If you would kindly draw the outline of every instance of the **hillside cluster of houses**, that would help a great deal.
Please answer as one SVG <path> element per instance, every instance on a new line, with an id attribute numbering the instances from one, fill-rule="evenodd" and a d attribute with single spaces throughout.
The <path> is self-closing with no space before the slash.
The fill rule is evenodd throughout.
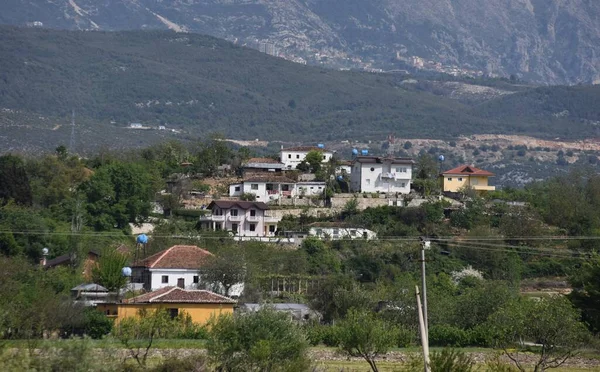
<path id="1" fill-rule="evenodd" d="M 166 309 L 173 318 L 185 311 L 197 323 L 203 324 L 215 315 L 233 313 L 237 298 L 244 292 L 244 282 L 238 283 L 226 289 L 219 283 L 209 283 L 203 275 L 203 268 L 212 253 L 199 247 L 191 245 L 176 245 L 140 260 L 134 260 L 130 269 L 130 279 L 127 289 L 139 292 L 137 296 L 125 299 L 122 293 L 109 293 L 107 289 L 94 283 L 77 286 L 72 291 L 76 300 L 88 306 L 93 306 L 117 322 L 127 317 L 137 316 L 141 310 Z M 278 229 L 281 218 L 270 209 L 270 205 L 286 198 L 301 198 L 323 195 L 327 186 L 326 182 L 317 181 L 288 174 L 303 162 L 312 150 L 321 154 L 323 164 L 329 162 L 334 154 L 321 146 L 313 147 L 305 146 L 281 149 L 279 160 L 268 158 L 251 158 L 243 166 L 243 175 L 240 181 L 229 185 L 229 200 L 214 200 L 205 208 L 207 213 L 199 217 L 201 228 L 209 230 L 226 230 L 236 239 L 276 241 L 282 239 Z M 381 157 L 355 153 L 351 161 L 338 163 L 336 174 L 340 180 L 346 180 L 352 193 L 410 194 L 414 161 L 409 158 Z M 306 230 L 284 238 L 296 243 L 309 236 L 321 239 L 377 239 L 376 233 L 367 229 L 342 222 L 321 222 L 308 225 Z M 471 166 L 466 165 L 441 172 L 440 179 L 443 192 L 455 193 L 467 186 L 478 192 L 492 191 L 494 187 L 489 185 L 488 180 L 494 174 Z M 319 316 L 302 304 L 278 304 L 277 310 L 286 312 L 294 319 L 301 321 Z M 40 264 L 47 268 L 68 264 L 73 257 L 65 255 Z M 91 269 L 97 264 L 98 253 L 90 251 L 86 259 L 84 275 L 90 276 Z M 242 311 L 255 311 L 260 308 L 261 304 L 245 304 L 239 307 Z M 253 201 L 244 200 L 251 193 Z"/>
<path id="2" fill-rule="evenodd" d="M 251 158 L 242 165 L 242 180 L 229 185 L 229 200 L 217 200 L 210 203 L 206 209 L 208 213 L 200 217 L 200 224 L 202 228 L 210 230 L 228 230 L 239 240 L 251 238 L 269 241 L 279 236 L 278 225 L 281 218 L 270 212 L 269 205 L 288 199 L 322 196 L 328 187 L 326 182 L 311 180 L 307 177 L 291 177 L 290 171 L 295 171 L 299 165 L 305 161 L 310 152 L 320 152 L 323 164 L 330 162 L 335 155 L 320 145 L 318 146 L 304 146 L 281 149 L 278 160 L 270 158 Z M 350 193 L 372 193 L 396 195 L 410 193 L 414 162 L 411 158 L 372 156 L 365 152 L 359 154 L 355 152 L 351 161 L 337 161 L 335 173 L 340 179 L 347 180 Z M 443 192 L 455 193 L 466 186 L 482 192 L 494 190 L 494 186 L 490 186 L 488 180 L 492 173 L 470 166 L 465 165 L 440 173 L 440 179 Z M 306 236 L 335 239 L 375 239 L 377 234 L 369 230 L 338 223 L 334 224 L 318 224 L 311 226 L 307 233 L 290 234 L 296 243 Z M 250 194 L 255 201 L 243 201 Z"/>

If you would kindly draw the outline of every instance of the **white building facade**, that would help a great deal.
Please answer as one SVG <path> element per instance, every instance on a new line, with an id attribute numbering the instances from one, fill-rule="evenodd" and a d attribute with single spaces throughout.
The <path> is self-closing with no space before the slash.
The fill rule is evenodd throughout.
<path id="1" fill-rule="evenodd" d="M 214 231 L 223 230 L 229 231 L 235 235 L 241 237 L 266 237 L 275 236 L 277 229 L 277 225 L 280 219 L 276 217 L 267 216 L 268 206 L 263 202 L 233 201 L 216 200 L 210 203 L 208 209 L 211 213 L 200 217 L 200 222 L 201 228 Z"/>
<path id="2" fill-rule="evenodd" d="M 333 156 L 332 152 L 328 151 L 321 147 L 305 146 L 301 146 L 299 147 L 294 147 L 280 150 L 280 160 L 284 165 L 286 169 L 296 169 L 297 165 L 304 161 L 308 153 L 312 151 L 319 151 L 322 155 L 322 162 L 325 163 L 330 161 Z"/>
<path id="3" fill-rule="evenodd" d="M 377 239 L 377 234 L 373 231 L 364 228 L 339 226 L 339 227 L 323 225 L 323 226 L 315 224 L 309 228 L 309 235 L 317 237 L 321 239 L 329 239 L 333 240 L 348 239 L 352 240 L 359 239 L 370 240 Z"/>
<path id="4" fill-rule="evenodd" d="M 244 180 L 240 183 L 232 184 L 230 186 L 229 195 L 233 197 L 238 197 L 244 194 L 254 194 L 257 201 L 266 202 L 277 200 L 280 198 L 290 197 L 294 196 L 295 186 L 295 181 L 283 176 L 275 176 L 267 177 L 252 177 Z"/>
<path id="5" fill-rule="evenodd" d="M 408 194 L 411 188 L 412 170 L 414 162 L 411 158 L 390 158 L 371 156 L 357 156 L 353 161 L 352 166 L 350 187 L 353 192 L 401 193 L 402 194 Z"/>

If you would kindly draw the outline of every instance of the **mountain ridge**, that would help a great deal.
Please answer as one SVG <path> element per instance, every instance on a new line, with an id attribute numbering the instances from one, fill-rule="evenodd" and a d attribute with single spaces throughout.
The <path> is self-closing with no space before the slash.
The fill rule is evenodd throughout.
<path id="1" fill-rule="evenodd" d="M 546 84 L 600 83 L 600 3 L 587 0 L 502 0 L 491 2 L 472 0 L 441 1 L 437 0 L 293 0 L 286 1 L 262 0 L 179 0 L 164 1 L 144 0 L 129 1 L 61 0 L 32 2 L 28 0 L 7 0 L 0 8 L 0 23 L 18 25 L 40 22 L 46 27 L 68 29 L 113 30 L 163 28 L 208 34 L 298 60 L 338 68 L 356 67 L 382 69 L 405 68 L 422 68 L 422 62 L 433 61 L 430 67 L 458 73 L 481 74 L 506 77 L 514 75 L 525 80 Z"/>

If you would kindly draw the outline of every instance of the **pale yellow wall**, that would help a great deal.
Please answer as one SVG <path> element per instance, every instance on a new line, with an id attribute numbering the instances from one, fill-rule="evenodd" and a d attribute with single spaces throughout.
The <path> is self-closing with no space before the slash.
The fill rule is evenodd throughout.
<path id="1" fill-rule="evenodd" d="M 458 192 L 462 187 L 467 186 L 475 185 L 482 186 L 488 186 L 488 176 L 469 176 L 461 175 L 463 176 L 451 175 L 447 175 L 442 177 L 443 183 L 443 191 L 452 192 Z M 461 177 L 463 181 L 458 181 Z M 453 180 L 448 181 L 450 177 Z"/>
<path id="2" fill-rule="evenodd" d="M 137 316 L 140 309 L 152 310 L 163 309 L 178 308 L 180 313 L 184 312 L 190 315 L 192 320 L 194 323 L 205 324 L 213 315 L 218 316 L 221 314 L 233 314 L 233 304 L 178 304 L 174 303 L 172 304 L 117 304 L 117 321 L 118 321 L 127 317 Z"/>

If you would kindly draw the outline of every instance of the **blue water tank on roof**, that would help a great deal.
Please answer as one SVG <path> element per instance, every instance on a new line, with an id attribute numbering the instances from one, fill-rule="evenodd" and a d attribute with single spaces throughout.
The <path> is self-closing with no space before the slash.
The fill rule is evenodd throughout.
<path id="1" fill-rule="evenodd" d="M 363 149 L 362 151 L 361 149 L 361 155 L 365 156 L 368 155 L 368 151 L 367 149 Z"/>
<path id="2" fill-rule="evenodd" d="M 317 145 L 318 148 L 323 149 L 324 149 L 325 145 L 324 147 L 324 144 L 321 144 L 321 143 Z"/>

